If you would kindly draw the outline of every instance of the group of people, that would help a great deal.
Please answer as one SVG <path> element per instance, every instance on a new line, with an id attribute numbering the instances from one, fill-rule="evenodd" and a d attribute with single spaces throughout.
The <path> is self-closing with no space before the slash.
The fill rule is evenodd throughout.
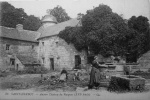
<path id="1" fill-rule="evenodd" d="M 100 65 L 95 59 L 92 63 L 92 68 L 90 74 L 90 79 L 89 83 L 88 88 L 91 89 L 94 87 L 98 87 L 103 76 L 102 74 L 103 74 L 99 68 L 99 64 Z M 61 70 L 60 82 L 64 82 L 68 80 L 68 73 L 66 69 L 64 67 L 62 71 Z M 80 80 L 79 75 L 79 71 L 77 70 L 74 74 L 74 75 L 73 79 L 76 80 Z"/>
<path id="2" fill-rule="evenodd" d="M 63 69 L 60 74 L 61 74 L 60 77 L 59 81 L 60 79 L 60 82 L 64 82 L 68 80 L 68 73 L 66 69 L 64 67 Z M 73 80 L 75 81 L 78 80 L 79 82 L 80 78 L 80 74 L 79 70 L 76 70 L 73 76 Z"/>

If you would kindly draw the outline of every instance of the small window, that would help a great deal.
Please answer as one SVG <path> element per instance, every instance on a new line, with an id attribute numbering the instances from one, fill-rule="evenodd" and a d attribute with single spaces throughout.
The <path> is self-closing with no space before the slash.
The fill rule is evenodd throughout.
<path id="1" fill-rule="evenodd" d="M 44 46 L 44 42 L 42 42 L 43 47 Z"/>
<path id="2" fill-rule="evenodd" d="M 10 49 L 10 45 L 8 44 L 6 44 L 6 50 L 9 50 Z"/>
<path id="3" fill-rule="evenodd" d="M 32 45 L 32 49 L 34 49 L 34 45 Z"/>
<path id="4" fill-rule="evenodd" d="M 44 62 L 45 58 L 42 58 L 42 62 L 44 65 Z"/>

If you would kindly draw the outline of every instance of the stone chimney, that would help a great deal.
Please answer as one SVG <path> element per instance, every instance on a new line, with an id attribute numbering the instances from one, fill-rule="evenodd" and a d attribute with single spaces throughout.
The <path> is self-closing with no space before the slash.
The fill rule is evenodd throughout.
<path id="1" fill-rule="evenodd" d="M 22 24 L 18 24 L 17 23 L 16 28 L 18 31 L 23 30 L 23 25 Z"/>

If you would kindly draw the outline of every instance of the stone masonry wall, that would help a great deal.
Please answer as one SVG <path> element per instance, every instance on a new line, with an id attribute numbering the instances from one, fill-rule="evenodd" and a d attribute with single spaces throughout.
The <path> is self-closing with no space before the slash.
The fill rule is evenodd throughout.
<path id="1" fill-rule="evenodd" d="M 72 44 L 68 44 L 62 39 L 56 36 L 52 36 L 54 37 L 50 37 L 42 39 L 39 40 L 39 59 L 40 59 L 42 63 L 44 58 L 44 63 L 43 63 L 46 68 L 51 69 L 52 69 L 51 66 L 50 58 L 53 58 L 54 60 L 54 70 L 60 70 L 65 67 L 65 68 L 69 69 L 73 69 L 71 68 L 75 67 L 75 55 L 80 55 L 81 59 L 81 64 L 84 66 L 87 62 L 87 55 L 85 51 L 79 52 L 76 50 Z"/>
<path id="2" fill-rule="evenodd" d="M 38 56 L 37 51 L 38 47 L 38 43 L 31 42 L 18 40 L 11 39 L 5 38 L 0 38 L 0 67 L 8 67 L 10 64 L 8 55 L 27 55 L 32 56 L 36 58 L 37 58 L 37 54 Z M 10 45 L 9 50 L 6 50 L 6 44 Z"/>
<path id="3" fill-rule="evenodd" d="M 148 52 L 144 54 L 139 58 L 137 62 L 138 62 L 140 67 L 146 67 L 150 68 L 150 51 L 148 51 Z"/>

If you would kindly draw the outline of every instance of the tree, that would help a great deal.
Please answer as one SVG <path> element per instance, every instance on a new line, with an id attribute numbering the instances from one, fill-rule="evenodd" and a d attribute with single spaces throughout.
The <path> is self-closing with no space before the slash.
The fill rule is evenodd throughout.
<path id="1" fill-rule="evenodd" d="M 96 54 L 100 54 L 104 56 L 105 57 L 112 55 L 117 56 L 125 56 L 130 58 L 132 58 L 128 60 L 131 62 L 136 62 L 136 59 L 142 55 L 145 52 L 149 50 L 150 36 L 149 38 L 150 31 L 150 27 L 147 18 L 142 16 L 136 17 L 131 17 L 128 21 L 123 19 L 119 14 L 114 13 L 110 7 L 106 5 L 101 4 L 98 6 L 91 10 L 88 10 L 86 14 L 81 18 L 82 26 L 83 27 L 77 28 L 67 28 L 61 32 L 59 33 L 60 37 L 64 39 L 68 42 L 74 44 L 76 48 L 81 47 L 80 49 L 89 48 L 89 50 L 90 50 Z"/>
<path id="2" fill-rule="evenodd" d="M 83 31 L 81 27 L 66 27 L 65 30 L 64 30 L 59 33 L 59 37 L 63 39 L 69 44 L 70 43 L 74 44 L 75 48 L 80 51 L 80 50 L 87 49 L 86 42 L 86 38 Z"/>
<path id="3" fill-rule="evenodd" d="M 88 45 L 95 54 L 100 54 L 104 56 L 105 56 L 116 55 L 114 56 L 120 55 L 122 56 L 126 54 L 127 50 L 127 48 L 126 50 L 127 45 L 125 41 L 127 41 L 126 38 L 127 34 L 129 30 L 129 29 L 126 23 L 125 23 L 123 18 L 117 14 L 111 11 L 113 10 L 109 7 L 109 6 L 101 4 L 99 6 L 94 8 L 95 9 L 89 10 L 88 10 L 86 15 L 84 15 L 82 19 L 81 19 L 83 27 L 83 29 L 87 34 L 86 33 L 87 39 L 87 43 Z"/>
<path id="4" fill-rule="evenodd" d="M 56 17 L 58 23 L 66 21 L 70 19 L 70 18 L 66 12 L 62 7 L 58 5 L 59 6 L 52 8 L 54 9 L 48 9 L 49 14 L 54 15 L 52 16 Z"/>
<path id="5" fill-rule="evenodd" d="M 40 20 L 39 18 L 34 16 L 35 15 L 31 15 L 29 16 L 24 20 L 23 25 L 26 30 L 28 30 L 37 31 L 41 25 Z"/>
<path id="6" fill-rule="evenodd" d="M 87 13 L 88 14 L 82 15 L 81 21 L 82 23 L 82 27 L 78 28 L 67 28 L 61 32 L 60 32 L 59 36 L 64 39 L 69 43 L 73 43 L 74 44 L 76 48 L 85 49 L 90 48 L 90 50 L 96 54 L 100 54 L 104 56 L 116 55 L 121 55 L 121 56 L 125 55 L 127 51 L 126 46 L 127 48 L 127 45 L 126 40 L 127 42 L 126 36 L 129 30 L 129 29 L 123 18 L 117 14 L 112 12 L 112 10 L 109 6 L 101 4 L 97 7 L 91 10 L 88 10 Z M 80 13 L 79 15 L 81 15 Z"/>
<path id="7" fill-rule="evenodd" d="M 138 58 L 143 54 L 147 52 L 150 48 L 150 26 L 147 18 L 143 16 L 137 16 L 139 17 L 132 16 L 128 21 L 128 25 L 131 31 L 130 32 L 128 44 L 128 52 L 131 59 L 132 57 L 135 62 L 137 58 Z"/>
<path id="8" fill-rule="evenodd" d="M 27 16 L 27 15 L 22 8 L 16 8 L 7 2 L 2 2 L 1 5 L 1 17 L 0 15 L 1 19 L 0 17 L 1 21 L 1 26 L 11 27 L 15 28 L 17 24 L 22 24 L 24 20 Z"/>
<path id="9" fill-rule="evenodd" d="M 139 32 L 144 33 L 148 31 L 149 29 L 149 24 L 148 20 L 149 22 L 148 18 L 147 18 L 143 16 L 139 16 L 137 17 L 133 16 L 129 19 L 128 23 L 129 27 L 134 29 Z"/>
<path id="10" fill-rule="evenodd" d="M 40 24 L 41 26 L 39 18 L 36 17 L 32 15 L 28 16 L 24 11 L 24 9 L 20 8 L 16 8 L 7 2 L 1 2 L 0 20 L 1 21 L 0 25 L 3 26 L 15 28 L 17 24 L 22 24 L 24 25 L 24 29 L 26 29 L 35 31 L 39 28 Z"/>

